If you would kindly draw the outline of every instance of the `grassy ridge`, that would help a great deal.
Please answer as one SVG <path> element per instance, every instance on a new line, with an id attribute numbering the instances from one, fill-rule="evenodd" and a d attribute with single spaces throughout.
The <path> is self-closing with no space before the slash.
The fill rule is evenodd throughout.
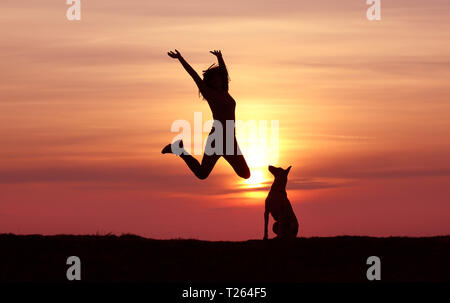
<path id="1" fill-rule="evenodd" d="M 64 235 L 52 236 L 0 234 L 0 281 L 5 282 L 23 281 L 60 282 L 66 281 L 66 259 L 70 256 L 78 256 L 81 260 L 82 280 L 96 282 L 118 282 L 123 281 L 146 282 L 366 282 L 367 258 L 373 255 L 380 257 L 382 281 L 408 282 L 425 281 L 450 281 L 450 237 L 408 238 L 395 237 L 385 238 L 359 237 L 301 238 L 287 242 L 276 240 L 251 240 L 243 242 L 216 242 L 192 240 L 153 240 L 132 235 L 80 236 Z"/>

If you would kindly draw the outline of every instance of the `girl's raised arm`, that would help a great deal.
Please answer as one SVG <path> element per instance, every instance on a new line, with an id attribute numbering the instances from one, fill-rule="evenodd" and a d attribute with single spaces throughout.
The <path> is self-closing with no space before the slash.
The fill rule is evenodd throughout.
<path id="1" fill-rule="evenodd" d="M 209 52 L 216 56 L 218 61 L 219 67 L 221 71 L 223 78 L 225 82 L 225 88 L 227 92 L 228 90 L 228 85 L 229 77 L 228 73 L 222 54 L 220 50 L 214 50 Z"/>
<path id="2" fill-rule="evenodd" d="M 210 51 L 210 53 L 216 56 L 219 64 L 219 66 L 223 71 L 228 78 L 228 72 L 223 58 L 222 54 L 220 50 L 212 50 L 214 51 Z"/>
<path id="3" fill-rule="evenodd" d="M 187 62 L 181 55 L 178 50 L 174 50 L 176 51 L 169 51 L 168 54 L 171 58 L 178 59 L 184 68 L 192 78 L 198 87 L 203 96 L 204 96 L 207 89 L 206 86 L 203 81 L 197 73 Z"/>

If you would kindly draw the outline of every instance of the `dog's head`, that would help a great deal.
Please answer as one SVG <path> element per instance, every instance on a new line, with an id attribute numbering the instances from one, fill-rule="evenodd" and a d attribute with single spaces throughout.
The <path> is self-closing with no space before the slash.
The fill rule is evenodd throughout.
<path id="1" fill-rule="evenodd" d="M 292 166 L 290 166 L 286 169 L 284 169 L 280 167 L 269 166 L 268 169 L 274 176 L 276 181 L 277 180 L 287 182 L 287 177 Z"/>

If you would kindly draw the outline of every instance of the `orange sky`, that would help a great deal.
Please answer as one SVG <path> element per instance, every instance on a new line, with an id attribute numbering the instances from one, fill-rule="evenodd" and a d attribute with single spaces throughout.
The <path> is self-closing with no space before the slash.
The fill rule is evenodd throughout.
<path id="1" fill-rule="evenodd" d="M 230 72 L 230 92 L 237 102 L 237 118 L 241 120 L 279 120 L 279 161 L 273 165 L 292 166 L 287 192 L 300 221 L 300 233 L 305 236 L 354 235 L 426 235 L 450 233 L 450 101 L 449 71 L 450 63 L 450 4 L 447 0 L 417 1 L 382 0 L 382 21 L 367 21 L 365 1 L 221 1 L 154 1 L 82 0 L 82 21 L 67 22 L 65 1 L 21 1 L 3 0 L 1 5 L 0 36 L 0 232 L 57 234 L 62 233 L 132 233 L 155 238 L 196 238 L 214 240 L 238 240 L 263 237 L 263 203 L 272 179 L 264 167 L 269 163 L 270 151 L 245 154 L 255 177 L 252 187 L 234 175 L 232 170 L 222 159 L 207 181 L 196 180 L 179 158 L 160 155 L 160 149 L 176 135 L 170 132 L 171 123 L 179 118 L 193 122 L 194 112 L 202 111 L 204 120 L 211 118 L 207 104 L 198 97 L 198 90 L 179 64 L 165 54 L 176 47 L 198 72 L 205 69 L 216 59 L 207 51 L 221 48 Z"/>

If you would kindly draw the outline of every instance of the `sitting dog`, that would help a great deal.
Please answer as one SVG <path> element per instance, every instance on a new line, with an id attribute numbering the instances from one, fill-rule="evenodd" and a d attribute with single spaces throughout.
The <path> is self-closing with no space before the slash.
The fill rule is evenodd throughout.
<path id="1" fill-rule="evenodd" d="M 277 238 L 294 238 L 297 236 L 299 224 L 286 193 L 287 176 L 291 168 L 291 166 L 285 170 L 280 167 L 269 166 L 268 168 L 275 178 L 270 191 L 265 201 L 264 224 L 264 239 L 268 239 L 268 230 L 269 212 L 275 221 L 273 225 L 273 231 L 277 236 Z"/>

